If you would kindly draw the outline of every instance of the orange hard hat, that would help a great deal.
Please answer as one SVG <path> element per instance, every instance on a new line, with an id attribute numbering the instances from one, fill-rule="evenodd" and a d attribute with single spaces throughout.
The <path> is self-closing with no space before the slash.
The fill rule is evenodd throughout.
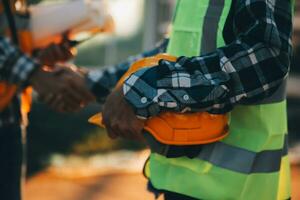
<path id="1" fill-rule="evenodd" d="M 151 118 L 146 121 L 144 129 L 153 135 L 155 139 L 164 144 L 173 145 L 190 145 L 205 144 L 214 142 L 218 141 L 222 139 L 228 135 L 228 115 L 226 114 L 221 115 L 211 114 L 206 112 L 188 113 L 163 112 L 157 116 Z M 118 82 L 117 87 L 120 87 L 123 83 L 131 74 L 144 67 L 149 67 L 157 65 L 160 60 L 163 59 L 174 62 L 178 59 L 176 57 L 164 54 L 159 54 L 159 55 L 142 59 L 134 63 L 131 67 Z M 103 114 L 99 113 L 90 118 L 89 122 L 97 125 L 101 127 L 105 128 L 102 122 L 102 115 Z"/>

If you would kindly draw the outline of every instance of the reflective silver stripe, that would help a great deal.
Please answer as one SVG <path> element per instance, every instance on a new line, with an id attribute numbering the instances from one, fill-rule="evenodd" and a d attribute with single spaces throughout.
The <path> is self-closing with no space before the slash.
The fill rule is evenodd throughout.
<path id="1" fill-rule="evenodd" d="M 192 158 L 195 159 L 197 158 L 211 163 L 216 166 L 233 171 L 245 174 L 260 173 L 270 173 L 279 171 L 281 162 L 281 158 L 287 154 L 288 145 L 287 136 L 285 136 L 283 149 L 273 150 L 267 150 L 259 152 L 258 153 L 244 149 L 236 147 L 220 142 L 204 145 L 186 146 L 188 147 L 180 146 L 174 146 L 162 144 L 158 142 L 148 133 L 146 133 L 145 136 L 148 143 L 152 152 L 160 154 L 167 157 L 173 157 L 189 156 L 185 154 L 187 148 L 195 148 L 196 151 L 198 146 L 199 152 L 197 156 Z"/>
<path id="2" fill-rule="evenodd" d="M 225 5 L 225 0 L 209 0 L 209 5 L 207 9 L 205 18 L 204 18 L 202 34 L 202 40 L 201 45 L 200 54 L 203 54 L 211 52 L 216 50 L 217 46 L 218 25 Z"/>
<path id="3" fill-rule="evenodd" d="M 268 173 L 277 172 L 280 170 L 281 158 L 287 154 L 287 137 L 285 137 L 284 146 L 282 149 L 274 150 L 266 150 L 258 153 L 254 152 L 244 149 L 232 146 L 221 142 L 209 144 L 204 147 L 198 156 L 199 159 L 204 160 L 211 163 L 216 166 L 245 174 L 258 173 Z"/>

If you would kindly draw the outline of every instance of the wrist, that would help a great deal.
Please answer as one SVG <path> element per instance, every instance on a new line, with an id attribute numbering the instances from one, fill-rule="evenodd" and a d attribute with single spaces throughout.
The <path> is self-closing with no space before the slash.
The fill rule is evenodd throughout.
<path id="1" fill-rule="evenodd" d="M 103 80 L 103 72 L 100 70 L 87 70 L 87 73 L 84 74 L 86 84 L 88 89 L 91 91 L 96 98 L 98 103 L 104 103 L 106 99 L 106 98 L 111 92 L 110 87 L 106 87 L 107 83 L 110 81 L 104 78 Z"/>
<path id="2" fill-rule="evenodd" d="M 40 84 L 43 80 L 45 76 L 48 72 L 42 67 L 38 67 L 31 75 L 28 82 L 29 84 L 30 85 L 34 87 L 38 84 Z"/>

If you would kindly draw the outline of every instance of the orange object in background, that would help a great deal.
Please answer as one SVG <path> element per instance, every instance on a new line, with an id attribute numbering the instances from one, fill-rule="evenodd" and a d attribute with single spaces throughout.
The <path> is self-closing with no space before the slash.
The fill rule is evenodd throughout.
<path id="1" fill-rule="evenodd" d="M 10 85 L 4 82 L 0 82 L 0 112 L 6 108 L 7 106 L 11 101 L 11 100 L 14 96 L 16 92 L 17 88 L 15 85 Z"/>
<path id="2" fill-rule="evenodd" d="M 31 54 L 34 48 L 33 45 L 31 32 L 28 30 L 19 30 L 18 32 L 19 44 L 20 48 L 23 52 L 27 52 L 25 53 Z"/>
<path id="3" fill-rule="evenodd" d="M 210 114 L 206 112 L 190 113 L 184 113 L 164 112 L 156 116 L 151 118 L 146 121 L 144 129 L 150 133 L 154 136 L 156 140 L 164 144 L 173 145 L 193 145 L 210 143 L 218 141 L 222 139 L 228 135 L 228 115 L 218 115 Z M 118 82 L 117 87 L 120 87 L 127 78 L 133 73 L 144 67 L 149 67 L 157 65 L 160 60 L 163 59 L 175 62 L 177 58 L 166 54 L 160 54 L 155 56 L 142 59 L 134 63 L 130 68 Z M 95 124 L 99 126 L 104 127 L 102 123 L 102 114 L 100 113 L 90 118 L 88 122 Z"/>

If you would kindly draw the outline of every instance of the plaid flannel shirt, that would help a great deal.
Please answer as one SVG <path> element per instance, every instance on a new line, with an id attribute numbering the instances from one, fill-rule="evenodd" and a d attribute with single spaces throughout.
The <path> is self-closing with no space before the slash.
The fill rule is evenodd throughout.
<path id="1" fill-rule="evenodd" d="M 0 82 L 4 81 L 8 83 L 17 85 L 20 92 L 27 84 L 28 79 L 31 74 L 39 65 L 34 61 L 24 54 L 10 42 L 7 38 L 0 36 Z M 20 105 L 18 96 L 16 96 L 9 105 L 4 111 L 0 112 L 0 127 L 12 124 L 19 123 L 20 121 Z"/>
<path id="2" fill-rule="evenodd" d="M 213 113 L 222 113 L 230 111 L 236 105 L 257 102 L 271 95 L 288 75 L 292 46 L 291 38 L 292 32 L 292 13 L 291 0 L 234 0 L 223 34 L 227 45 L 207 54 L 194 57 L 181 57 L 175 62 L 160 60 L 159 65 L 140 70 L 129 77 L 123 85 L 123 89 L 125 97 L 135 110 L 138 117 L 147 118 L 154 116 L 163 111 L 186 112 L 207 111 Z M 120 76 L 126 69 L 117 67 L 112 68 L 91 74 L 94 93 L 101 98 L 108 94 L 106 89 L 112 87 L 111 83 L 115 83 Z"/>

